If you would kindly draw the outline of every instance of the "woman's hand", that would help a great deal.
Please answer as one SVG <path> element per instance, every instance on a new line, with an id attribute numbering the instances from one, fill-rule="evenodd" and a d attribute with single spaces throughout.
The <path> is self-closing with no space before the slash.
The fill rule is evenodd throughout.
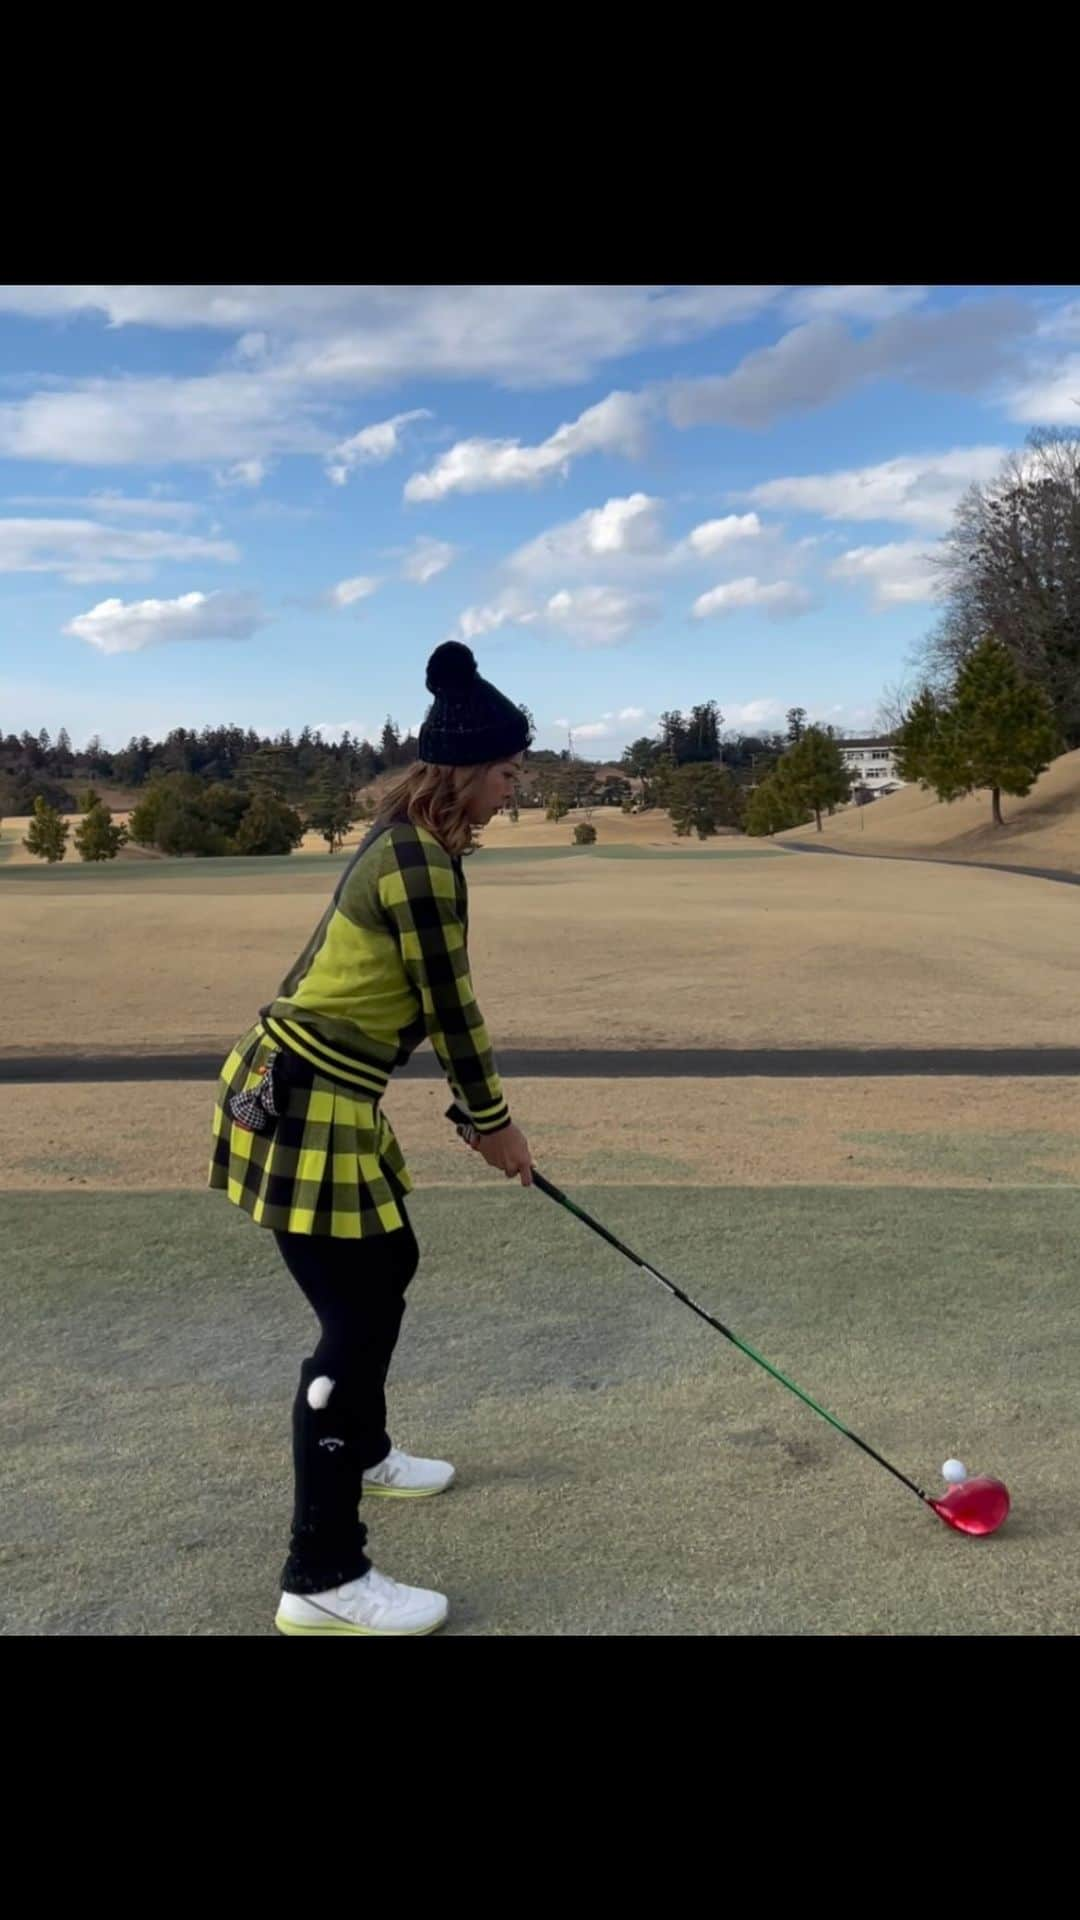
<path id="1" fill-rule="evenodd" d="M 514 1123 L 492 1134 L 477 1134 L 471 1144 L 482 1156 L 488 1166 L 503 1173 L 507 1178 L 520 1177 L 523 1186 L 532 1185 L 532 1167 L 530 1151 L 525 1136 Z"/>

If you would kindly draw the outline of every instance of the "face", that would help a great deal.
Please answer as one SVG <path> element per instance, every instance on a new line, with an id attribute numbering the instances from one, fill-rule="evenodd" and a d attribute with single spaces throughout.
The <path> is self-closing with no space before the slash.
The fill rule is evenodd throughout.
<path id="1" fill-rule="evenodd" d="M 494 764 L 477 784 L 470 795 L 468 809 L 470 821 L 475 826 L 485 826 L 500 808 L 512 804 L 516 791 L 517 781 L 523 762 L 523 755 L 520 754 Z"/>

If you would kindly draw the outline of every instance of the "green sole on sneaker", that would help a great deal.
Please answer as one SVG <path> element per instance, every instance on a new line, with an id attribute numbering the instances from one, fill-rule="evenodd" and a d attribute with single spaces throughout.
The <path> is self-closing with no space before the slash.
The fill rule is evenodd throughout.
<path id="1" fill-rule="evenodd" d="M 384 1630 L 345 1625 L 303 1625 L 284 1619 L 279 1614 L 275 1619 L 275 1626 L 281 1634 L 291 1637 L 422 1637 L 438 1630 L 446 1623 L 447 1615 L 428 1626 L 407 1630 Z"/>
<path id="2" fill-rule="evenodd" d="M 448 1482 L 444 1487 L 416 1488 L 402 1488 L 382 1485 L 378 1483 L 368 1483 L 363 1483 L 362 1498 L 375 1497 L 413 1500 L 434 1497 L 447 1491 L 452 1482 Z"/>

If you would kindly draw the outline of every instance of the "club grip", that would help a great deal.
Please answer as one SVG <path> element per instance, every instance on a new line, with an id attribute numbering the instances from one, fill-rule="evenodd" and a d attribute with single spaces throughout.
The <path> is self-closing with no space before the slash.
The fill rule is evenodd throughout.
<path id="1" fill-rule="evenodd" d="M 445 1117 L 454 1124 L 460 1137 L 470 1144 L 478 1138 L 477 1131 L 468 1115 L 455 1103 L 446 1110 Z M 550 1196 L 563 1202 L 565 1197 L 533 1166 L 531 1170 L 533 1183 Z"/>

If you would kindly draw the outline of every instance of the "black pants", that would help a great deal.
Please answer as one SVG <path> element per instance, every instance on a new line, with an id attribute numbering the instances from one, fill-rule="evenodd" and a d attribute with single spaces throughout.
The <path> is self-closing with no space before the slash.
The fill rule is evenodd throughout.
<path id="1" fill-rule="evenodd" d="M 395 1197 L 405 1223 L 403 1229 L 352 1242 L 330 1236 L 274 1232 L 287 1267 L 318 1316 L 322 1335 L 311 1357 L 303 1361 L 293 1412 L 294 1507 L 289 1553 L 282 1578 L 283 1590 L 303 1595 L 318 1592 L 363 1576 L 371 1564 L 364 1551 L 368 1532 L 357 1516 L 364 1471 L 384 1460 L 392 1445 L 386 1427 L 385 1383 L 404 1314 L 406 1290 L 419 1265 L 418 1246 L 395 1181 Z M 307 1389 L 322 1376 L 335 1383 L 324 1408 L 310 1406 Z"/>

